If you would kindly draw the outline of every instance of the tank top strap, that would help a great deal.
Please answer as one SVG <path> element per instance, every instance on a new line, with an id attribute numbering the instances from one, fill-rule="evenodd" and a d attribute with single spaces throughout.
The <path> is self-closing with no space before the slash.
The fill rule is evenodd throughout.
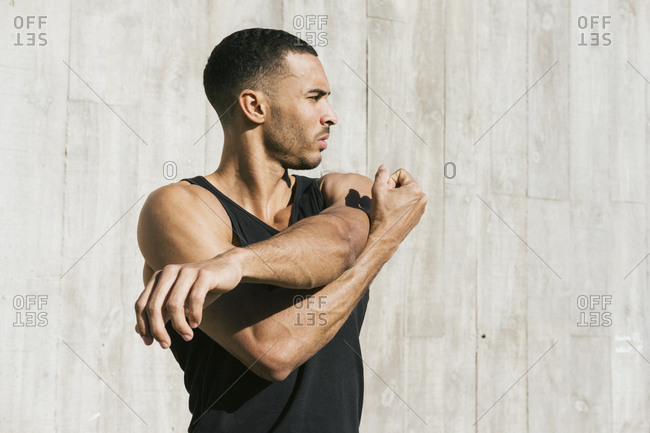
<path id="1" fill-rule="evenodd" d="M 220 202 L 230 219 L 233 234 L 237 236 L 241 246 L 261 241 L 279 233 L 277 229 L 267 224 L 249 212 L 220 191 L 203 176 L 181 179 L 192 184 L 201 186 L 211 192 Z M 320 213 L 323 208 L 323 199 L 316 179 L 294 174 L 295 180 L 291 202 L 292 206 L 289 225 L 293 224 L 301 219 Z"/>
<path id="2" fill-rule="evenodd" d="M 296 178 L 296 196 L 293 205 L 291 223 L 294 223 L 304 218 L 319 214 L 324 208 L 324 199 L 320 189 L 319 183 L 317 178 L 311 178 L 298 175 L 294 175 Z"/>

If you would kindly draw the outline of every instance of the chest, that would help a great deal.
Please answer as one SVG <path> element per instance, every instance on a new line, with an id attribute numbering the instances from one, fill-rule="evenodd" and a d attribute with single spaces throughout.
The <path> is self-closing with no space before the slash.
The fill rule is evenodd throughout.
<path id="1" fill-rule="evenodd" d="M 272 218 L 262 219 L 243 209 L 230 209 L 230 221 L 232 225 L 232 245 L 239 247 L 254 243 L 263 241 L 288 228 L 291 220 L 293 205 L 289 206 L 278 211 Z"/>

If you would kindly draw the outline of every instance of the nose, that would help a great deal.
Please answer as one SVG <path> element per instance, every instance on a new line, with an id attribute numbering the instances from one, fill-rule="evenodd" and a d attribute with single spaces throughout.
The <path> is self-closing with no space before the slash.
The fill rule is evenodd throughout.
<path id="1" fill-rule="evenodd" d="M 328 101 L 326 105 L 327 106 L 327 110 L 326 111 L 321 117 L 321 124 L 331 126 L 336 124 L 338 120 L 336 113 L 334 111 Z"/>

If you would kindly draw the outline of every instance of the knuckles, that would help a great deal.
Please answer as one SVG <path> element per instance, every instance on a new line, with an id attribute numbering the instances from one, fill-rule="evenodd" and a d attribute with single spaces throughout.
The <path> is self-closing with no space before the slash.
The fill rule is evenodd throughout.
<path id="1" fill-rule="evenodd" d="M 152 303 L 148 303 L 145 308 L 145 310 L 147 313 L 149 317 L 151 317 L 155 315 L 159 309 L 154 305 Z"/>
<path id="2" fill-rule="evenodd" d="M 180 265 L 170 264 L 164 267 L 161 271 L 163 275 L 174 274 L 178 273 L 182 268 Z"/>
<path id="3" fill-rule="evenodd" d="M 190 303 L 193 304 L 201 304 L 203 301 L 203 297 L 199 290 L 192 290 L 192 291 L 189 296 Z"/>
<path id="4" fill-rule="evenodd" d="M 209 277 L 211 275 L 211 271 L 205 268 L 199 268 L 196 274 L 197 278 L 197 280 Z"/>
<path id="5" fill-rule="evenodd" d="M 138 300 L 134 305 L 135 312 L 138 314 L 140 314 L 145 308 L 146 304 L 142 301 Z"/>
<path id="6" fill-rule="evenodd" d="M 169 300 L 171 301 L 168 301 L 165 307 L 170 315 L 174 316 L 175 314 L 180 312 L 184 312 L 184 308 L 183 307 L 178 301 L 174 300 Z"/>
<path id="7" fill-rule="evenodd" d="M 177 272 L 178 276 L 188 277 L 191 275 L 196 273 L 195 269 L 189 266 L 182 266 L 177 269 Z"/>

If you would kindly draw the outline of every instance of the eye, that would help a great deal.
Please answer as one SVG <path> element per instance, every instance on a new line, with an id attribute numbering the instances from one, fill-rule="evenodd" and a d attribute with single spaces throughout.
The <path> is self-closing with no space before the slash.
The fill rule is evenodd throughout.
<path id="1" fill-rule="evenodd" d="M 314 99 L 312 100 L 318 101 L 320 98 L 321 97 L 317 95 L 315 96 L 309 97 L 309 99 Z"/>

